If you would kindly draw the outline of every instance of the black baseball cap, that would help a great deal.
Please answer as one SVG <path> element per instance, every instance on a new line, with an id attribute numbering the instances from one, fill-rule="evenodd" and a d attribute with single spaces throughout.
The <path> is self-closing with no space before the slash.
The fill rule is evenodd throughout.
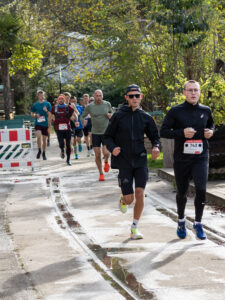
<path id="1" fill-rule="evenodd" d="M 127 86 L 126 90 L 126 94 L 131 91 L 137 91 L 141 93 L 141 90 L 139 86 L 135 84 L 134 84 Z"/>

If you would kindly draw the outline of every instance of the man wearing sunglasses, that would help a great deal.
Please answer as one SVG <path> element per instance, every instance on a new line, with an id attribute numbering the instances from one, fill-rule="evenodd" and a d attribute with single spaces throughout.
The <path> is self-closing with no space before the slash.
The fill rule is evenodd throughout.
<path id="1" fill-rule="evenodd" d="M 115 169 L 119 169 L 118 181 L 121 188 L 121 195 L 119 203 L 120 210 L 124 213 L 127 211 L 127 206 L 131 204 L 136 199 L 133 214 L 133 221 L 131 227 L 131 239 L 142 239 L 143 235 L 138 231 L 137 226 L 143 211 L 144 205 L 144 191 L 148 178 L 147 155 L 144 143 L 144 135 L 146 134 L 152 144 L 152 159 L 156 159 L 160 155 L 159 146 L 159 134 L 155 123 L 152 117 L 141 109 L 140 104 L 143 97 L 139 86 L 134 84 L 127 86 L 125 98 L 127 102 L 115 113 L 113 115 L 105 132 L 104 140 L 108 150 L 112 153 L 111 162 L 111 167 Z M 133 179 L 135 182 L 135 192 L 133 189 Z"/>
<path id="2" fill-rule="evenodd" d="M 196 193 L 195 200 L 195 221 L 193 226 L 197 237 L 202 240 L 206 238 L 201 222 L 201 221 L 206 200 L 206 185 L 208 174 L 208 162 L 209 158 L 208 147 L 208 139 L 212 137 L 214 128 L 213 121 L 210 108 L 206 106 L 199 104 L 199 101 L 201 92 L 199 83 L 193 80 L 190 80 L 185 83 L 183 93 L 186 98 L 185 102 L 170 109 L 165 117 L 161 130 L 161 137 L 173 139 L 175 140 L 174 154 L 174 170 L 177 189 L 176 199 L 177 205 L 178 219 L 177 236 L 182 239 L 186 238 L 185 218 L 184 213 L 187 200 L 186 196 L 190 179 L 193 179 L 195 186 Z"/>

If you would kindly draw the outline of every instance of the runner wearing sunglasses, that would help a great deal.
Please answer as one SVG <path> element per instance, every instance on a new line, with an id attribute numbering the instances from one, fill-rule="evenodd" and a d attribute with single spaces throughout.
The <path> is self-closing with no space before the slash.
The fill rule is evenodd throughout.
<path id="1" fill-rule="evenodd" d="M 155 123 L 152 117 L 141 109 L 140 104 L 143 97 L 139 86 L 134 84 L 127 87 L 125 98 L 127 102 L 115 113 L 113 115 L 105 132 L 104 140 L 108 150 L 112 153 L 111 162 L 111 167 L 115 169 L 119 169 L 118 181 L 121 188 L 121 195 L 119 203 L 120 210 L 124 213 L 127 211 L 127 207 L 136 199 L 133 215 L 133 221 L 131 227 L 131 239 L 142 239 L 143 235 L 137 230 L 137 226 L 143 211 L 144 205 L 144 191 L 148 178 L 147 155 L 144 143 L 144 135 L 146 134 L 152 144 L 152 159 L 156 159 L 160 155 L 159 146 L 159 134 Z M 135 192 L 133 189 L 133 181 L 135 181 Z"/>

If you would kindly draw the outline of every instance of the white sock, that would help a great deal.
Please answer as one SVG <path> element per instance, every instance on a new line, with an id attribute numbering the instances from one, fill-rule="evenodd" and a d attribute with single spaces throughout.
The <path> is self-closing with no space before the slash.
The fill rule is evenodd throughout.
<path id="1" fill-rule="evenodd" d="M 194 223 L 195 225 L 200 224 L 202 223 L 200 222 L 194 221 Z"/>
<path id="2" fill-rule="evenodd" d="M 133 219 L 133 222 L 131 226 L 132 228 L 136 228 L 138 224 L 139 220 L 135 219 Z"/>
<path id="3" fill-rule="evenodd" d="M 178 219 L 179 222 L 184 222 L 185 220 L 185 218 L 181 219 Z"/>

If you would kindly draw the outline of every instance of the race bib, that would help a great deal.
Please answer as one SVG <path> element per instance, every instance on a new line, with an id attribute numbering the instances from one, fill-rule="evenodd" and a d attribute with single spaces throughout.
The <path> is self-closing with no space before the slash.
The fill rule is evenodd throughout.
<path id="1" fill-rule="evenodd" d="M 46 121 L 45 116 L 39 116 L 41 117 L 37 118 L 37 122 L 39 123 L 44 122 Z"/>
<path id="2" fill-rule="evenodd" d="M 59 124 L 59 130 L 68 130 L 68 124 L 64 123 L 65 124 Z"/>
<path id="3" fill-rule="evenodd" d="M 186 154 L 201 154 L 203 150 L 203 144 L 202 140 L 189 140 L 185 141 L 184 145 L 184 149 L 183 153 Z"/>

